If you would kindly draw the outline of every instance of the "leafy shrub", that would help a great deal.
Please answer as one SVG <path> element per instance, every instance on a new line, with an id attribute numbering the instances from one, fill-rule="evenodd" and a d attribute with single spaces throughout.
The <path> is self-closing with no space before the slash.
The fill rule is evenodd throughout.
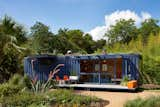
<path id="1" fill-rule="evenodd" d="M 8 84 L 10 85 L 14 85 L 22 88 L 20 89 L 22 90 L 30 90 L 31 88 L 31 81 L 29 77 L 27 75 L 23 76 L 19 74 L 15 74 L 12 76 L 13 77 L 9 79 Z"/>
<path id="2" fill-rule="evenodd" d="M 48 107 L 50 105 L 58 105 L 56 106 L 62 105 L 64 107 L 72 107 L 74 105 L 80 106 L 81 105 L 89 105 L 93 102 L 98 102 L 101 100 L 95 97 L 86 96 L 74 94 L 71 90 L 67 90 L 59 89 L 60 90 L 56 90 L 45 93 L 36 93 L 24 91 L 22 93 L 21 91 L 13 94 L 12 92 L 12 95 L 8 95 L 2 96 L 0 98 L 0 103 L 6 106 L 14 106 L 27 107 L 25 106 L 34 107 Z"/>
<path id="3" fill-rule="evenodd" d="M 121 84 L 121 85 L 126 86 L 127 86 L 127 84 L 129 80 L 128 76 L 126 76 L 122 79 Z"/>
<path id="4" fill-rule="evenodd" d="M 9 80 L 9 84 L 16 85 L 20 85 L 20 81 L 21 82 L 23 77 L 22 76 L 18 74 L 14 74 L 13 77 L 12 76 Z"/>
<path id="5" fill-rule="evenodd" d="M 19 93 L 21 91 L 21 87 L 12 85 L 6 83 L 1 85 L 0 86 L 0 97 L 11 96 L 15 94 L 15 93 Z"/>
<path id="6" fill-rule="evenodd" d="M 51 98 L 55 98 L 55 102 L 59 104 L 68 104 L 72 105 L 75 104 L 79 105 L 83 104 L 88 105 L 92 103 L 90 102 L 98 102 L 101 100 L 93 96 L 87 96 L 74 94 L 72 90 L 57 89 L 59 90 L 55 90 L 48 93 L 46 94 Z"/>
<path id="7" fill-rule="evenodd" d="M 146 55 L 145 55 L 143 59 L 144 60 L 143 67 L 143 75 L 144 73 L 143 78 L 144 78 L 143 81 L 145 83 L 149 83 L 152 84 L 150 83 L 160 84 L 160 77 L 159 79 L 160 73 L 160 65 L 159 67 L 160 63 L 160 58 L 155 56 L 155 57 L 150 56 Z"/>
<path id="8" fill-rule="evenodd" d="M 38 107 L 38 105 L 46 105 L 50 102 L 49 101 L 43 94 L 34 94 L 30 92 L 21 92 L 18 94 L 13 95 L 15 96 L 9 96 L 1 98 L 1 100 L 0 100 L 3 105 L 12 106 L 16 107 L 14 106 L 26 107 L 30 105 L 33 105 L 31 106 L 36 105 Z"/>
<path id="9" fill-rule="evenodd" d="M 32 87 L 30 78 L 26 75 L 23 77 L 23 84 L 26 88 L 31 89 Z"/>
<path id="10" fill-rule="evenodd" d="M 151 96 L 153 97 L 150 97 L 146 99 L 136 98 L 138 99 L 131 100 L 125 103 L 124 107 L 160 107 L 160 96 L 154 97 L 156 96 Z"/>
<path id="11" fill-rule="evenodd" d="M 37 79 L 31 81 L 28 77 L 25 76 L 23 77 L 17 74 L 10 79 L 8 83 L 1 84 L 0 87 L 0 104 L 4 105 L 5 106 L 13 107 L 17 106 L 24 107 L 28 106 L 31 107 L 47 107 L 50 105 L 54 105 L 65 107 L 71 107 L 74 105 L 79 106 L 84 105 L 88 105 L 92 103 L 90 102 L 99 102 L 100 100 L 95 97 L 91 97 L 87 96 L 77 95 L 72 92 L 72 90 L 64 90 L 60 89 L 52 91 L 50 91 L 48 90 L 52 83 L 51 79 L 48 80 L 47 82 L 41 84 L 40 81 L 35 80 Z M 35 90 L 38 90 L 36 91 L 32 91 L 33 87 L 31 89 L 31 85 L 34 86 Z M 50 79 L 51 77 L 52 79 L 53 74 L 51 73 Z M 27 86 L 28 90 L 24 90 Z"/>

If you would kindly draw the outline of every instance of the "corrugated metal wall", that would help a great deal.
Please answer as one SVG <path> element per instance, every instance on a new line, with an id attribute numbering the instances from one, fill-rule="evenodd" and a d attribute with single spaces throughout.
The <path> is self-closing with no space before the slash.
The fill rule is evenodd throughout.
<path id="1" fill-rule="evenodd" d="M 138 66 L 139 60 L 139 55 L 125 54 L 119 54 L 115 55 L 104 55 L 86 56 L 45 56 L 41 55 L 37 56 L 27 57 L 24 59 L 24 70 L 25 74 L 26 74 L 32 78 L 33 78 L 36 76 L 38 76 L 38 79 L 43 81 L 48 79 L 48 76 L 51 70 L 52 70 L 59 64 L 64 64 L 65 66 L 60 68 L 60 72 L 59 72 L 55 75 L 60 75 L 58 76 L 62 79 L 64 75 L 71 75 L 71 72 L 76 72 L 77 75 L 80 76 L 80 69 L 81 69 L 80 65 L 80 61 L 85 59 L 86 60 L 100 60 L 114 58 L 112 59 L 122 58 L 122 77 L 129 74 L 130 72 L 131 76 L 131 79 L 138 79 L 139 75 L 138 75 L 139 70 Z M 114 72 L 114 78 L 116 78 L 116 63 L 115 61 Z"/>

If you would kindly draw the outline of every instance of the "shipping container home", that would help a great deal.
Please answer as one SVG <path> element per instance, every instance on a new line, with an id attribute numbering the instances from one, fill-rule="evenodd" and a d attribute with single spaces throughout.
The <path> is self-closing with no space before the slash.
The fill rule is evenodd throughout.
<path id="1" fill-rule="evenodd" d="M 61 79 L 63 79 L 64 75 L 69 77 L 70 76 L 76 76 L 78 77 L 77 84 L 91 83 L 94 84 L 118 84 L 123 78 L 127 76 L 130 80 L 138 80 L 139 78 L 139 73 L 141 69 L 141 56 L 138 54 L 110 54 L 106 55 L 90 55 L 70 56 L 61 56 L 43 55 L 31 56 L 25 57 L 24 62 L 24 71 L 30 78 L 34 78 L 36 74 L 37 77 L 38 75 L 38 79 L 42 81 L 46 81 L 50 72 L 50 71 L 54 69 L 56 65 L 60 64 L 64 64 L 65 66 L 60 68 L 60 73 L 59 71 L 56 75 Z M 55 78 L 54 76 L 53 79 Z"/>

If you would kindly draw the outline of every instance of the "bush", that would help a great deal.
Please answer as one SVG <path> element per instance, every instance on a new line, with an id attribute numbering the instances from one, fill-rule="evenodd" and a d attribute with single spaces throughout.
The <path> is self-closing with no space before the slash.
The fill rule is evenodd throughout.
<path id="1" fill-rule="evenodd" d="M 19 74 L 15 74 L 12 76 L 13 77 L 9 79 L 8 84 L 13 85 L 15 85 L 21 87 L 22 89 L 26 88 L 24 89 L 31 89 L 32 88 L 31 84 L 31 80 L 30 79 L 27 75 L 23 76 Z"/>
<path id="2" fill-rule="evenodd" d="M 155 97 L 153 96 L 151 97 L 150 97 L 146 99 L 136 98 L 138 99 L 128 101 L 124 106 L 125 107 L 160 107 L 160 96 Z"/>
<path id="3" fill-rule="evenodd" d="M 52 91 L 49 91 L 48 88 L 45 91 L 44 89 L 52 84 L 50 80 L 43 84 L 43 83 L 41 84 L 38 80 L 34 86 L 35 89 L 39 89 L 37 92 L 33 91 L 32 92 L 31 84 L 32 85 L 31 81 L 27 76 L 23 77 L 17 74 L 10 79 L 8 83 L 1 84 L 0 87 L 0 104 L 4 105 L 5 106 L 13 107 L 17 106 L 24 107 L 46 107 L 50 105 L 54 105 L 65 107 L 71 107 L 74 105 L 79 106 L 84 105 L 88 105 L 92 103 L 93 102 L 99 102 L 100 100 L 99 98 L 79 95 L 74 94 L 72 90 L 64 90 L 60 89 Z M 29 90 L 23 90 L 27 88 Z"/>
<path id="4" fill-rule="evenodd" d="M 122 80 L 120 84 L 123 86 L 127 86 L 127 85 L 129 81 L 129 80 L 128 76 L 125 76 Z"/>
<path id="5" fill-rule="evenodd" d="M 21 87 L 12 85 L 6 83 L 1 85 L 0 86 L 0 97 L 12 96 L 16 93 L 19 93 L 21 91 Z"/>
<path id="6" fill-rule="evenodd" d="M 143 71 L 147 76 L 148 74 L 148 78 L 146 79 L 145 79 L 144 83 L 149 83 L 152 84 L 150 83 L 160 84 L 160 77 L 159 79 L 160 73 L 160 68 L 159 63 L 160 65 L 160 61 L 159 57 L 155 57 L 147 56 L 148 55 L 144 56 Z M 144 76 L 145 78 L 145 75 Z"/>
<path id="7" fill-rule="evenodd" d="M 31 106 L 35 105 L 34 106 L 36 105 L 38 107 L 38 105 L 46 105 L 50 102 L 49 101 L 43 94 L 37 94 L 37 95 L 30 92 L 21 92 L 18 94 L 16 94 L 13 96 L 2 97 L 0 101 L 1 101 L 1 104 L 8 106 L 15 106 L 13 107 L 18 106 L 23 107 L 27 107 L 33 105 Z"/>
<path id="8" fill-rule="evenodd" d="M 0 102 L 2 105 L 9 106 L 14 106 L 27 107 L 25 106 L 34 107 L 46 107 L 50 105 L 54 105 L 60 106 L 60 105 L 64 107 L 72 107 L 74 105 L 80 106 L 81 105 L 89 105 L 93 102 L 100 102 L 101 100 L 95 97 L 94 97 L 79 95 L 74 94 L 71 90 L 65 90 L 59 89 L 61 90 L 56 90 L 45 93 L 40 93 L 36 94 L 36 93 L 24 91 L 25 92 L 8 91 L 13 94 L 12 95 L 8 95 L 8 94 L 5 95 L 0 97 Z"/>
<path id="9" fill-rule="evenodd" d="M 31 89 L 32 87 L 30 78 L 26 75 L 23 77 L 23 84 L 26 88 Z"/>
<path id="10" fill-rule="evenodd" d="M 80 105 L 84 104 L 87 105 L 91 104 L 91 102 L 98 102 L 101 100 L 93 96 L 89 96 L 79 95 L 73 93 L 72 90 L 69 90 L 59 89 L 48 93 L 47 94 L 50 98 L 54 98 L 56 103 L 59 104 L 67 104 L 71 105 L 75 104 Z"/>
<path id="11" fill-rule="evenodd" d="M 9 80 L 9 84 L 16 85 L 20 85 L 21 82 L 23 77 L 22 76 L 18 74 L 14 74 L 13 77 L 12 76 Z"/>

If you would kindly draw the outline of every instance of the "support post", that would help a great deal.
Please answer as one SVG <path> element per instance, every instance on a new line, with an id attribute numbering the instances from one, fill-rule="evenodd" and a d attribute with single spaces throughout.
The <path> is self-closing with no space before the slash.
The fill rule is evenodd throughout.
<path id="1" fill-rule="evenodd" d="M 101 73 L 101 60 L 99 58 L 99 70 L 98 74 L 99 78 L 98 76 L 99 80 L 99 84 L 101 84 L 101 75 L 100 77 Z"/>
<path id="2" fill-rule="evenodd" d="M 116 82 L 116 67 L 117 61 L 118 60 L 114 59 L 114 79 Z"/>

